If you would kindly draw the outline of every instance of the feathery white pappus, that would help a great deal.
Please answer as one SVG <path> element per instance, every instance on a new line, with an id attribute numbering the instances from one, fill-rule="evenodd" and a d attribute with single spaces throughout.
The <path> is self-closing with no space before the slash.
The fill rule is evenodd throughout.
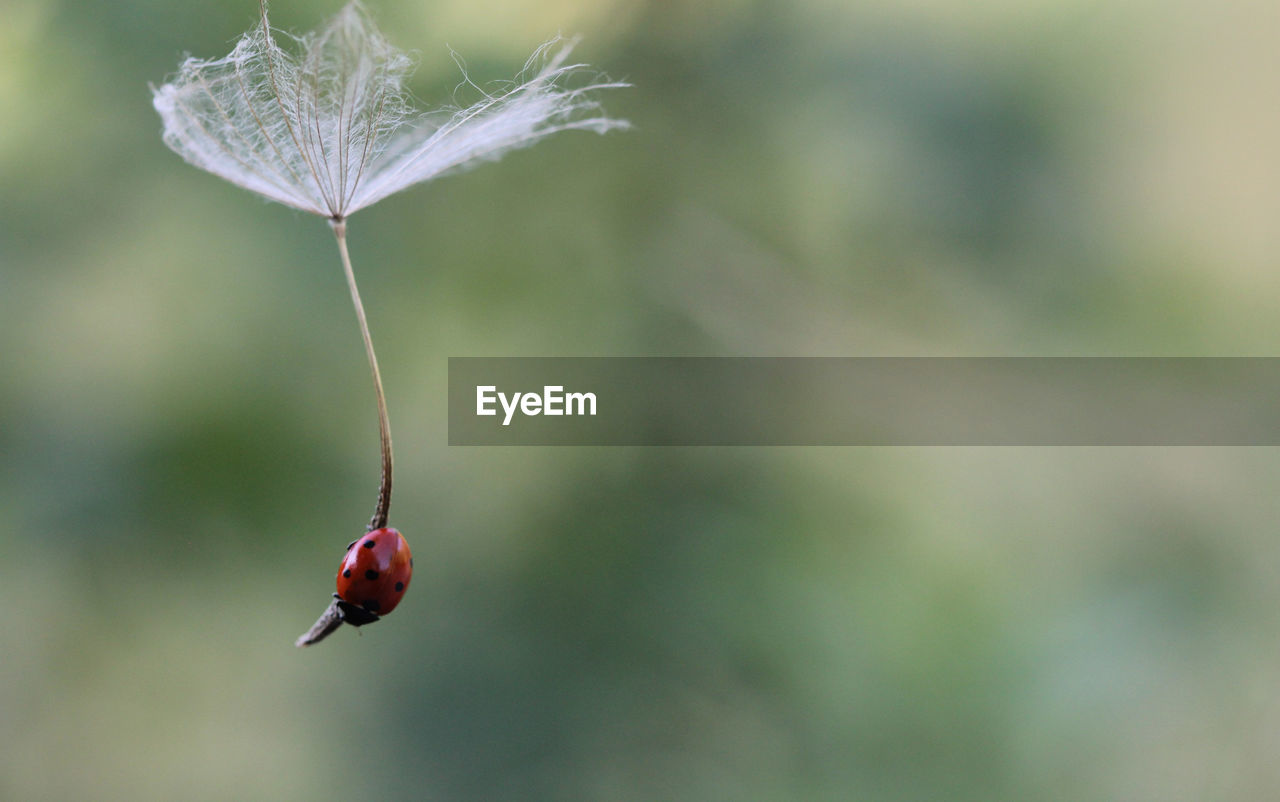
<path id="1" fill-rule="evenodd" d="M 588 73 L 584 64 L 566 63 L 574 43 L 554 40 L 537 49 L 517 79 L 466 108 L 415 109 L 403 84 L 414 66 L 412 58 L 386 41 L 360 2 L 349 2 L 323 29 L 298 37 L 271 31 L 265 0 L 260 0 L 261 23 L 243 36 L 229 55 L 212 61 L 188 57 L 172 80 L 154 91 L 153 103 L 164 124 L 164 142 L 189 163 L 275 201 L 337 221 L 406 187 L 492 159 L 559 131 L 582 129 L 603 133 L 629 124 L 604 115 L 594 95 L 599 90 L 626 86 Z M 277 45 L 274 33 L 292 40 L 298 52 L 291 54 Z"/>

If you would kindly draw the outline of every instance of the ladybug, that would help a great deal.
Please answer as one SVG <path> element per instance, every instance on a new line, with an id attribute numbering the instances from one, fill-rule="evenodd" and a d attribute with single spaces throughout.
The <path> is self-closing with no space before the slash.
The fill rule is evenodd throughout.
<path id="1" fill-rule="evenodd" d="M 296 641 L 297 646 L 307 646 L 319 641 L 340 627 L 343 622 L 359 627 L 376 621 L 398 605 L 408 587 L 412 575 L 413 559 L 406 540 L 397 529 L 383 527 L 372 531 L 348 545 L 337 575 L 334 600 L 313 627 Z"/>
<path id="2" fill-rule="evenodd" d="M 412 572 L 412 555 L 405 539 L 398 530 L 391 528 L 380 528 L 349 544 L 336 579 L 337 597 L 363 612 L 372 614 L 371 620 L 356 622 L 360 616 L 348 612 L 348 621 L 359 626 L 390 612 L 397 606 L 409 584 Z"/>

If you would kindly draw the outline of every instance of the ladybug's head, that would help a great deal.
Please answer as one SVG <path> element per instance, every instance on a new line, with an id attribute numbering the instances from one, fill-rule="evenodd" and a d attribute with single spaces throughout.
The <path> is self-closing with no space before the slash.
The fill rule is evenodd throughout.
<path id="1" fill-rule="evenodd" d="M 335 593 L 335 604 L 340 612 L 343 621 L 357 627 L 372 623 L 380 619 L 380 615 L 344 600 Z"/>

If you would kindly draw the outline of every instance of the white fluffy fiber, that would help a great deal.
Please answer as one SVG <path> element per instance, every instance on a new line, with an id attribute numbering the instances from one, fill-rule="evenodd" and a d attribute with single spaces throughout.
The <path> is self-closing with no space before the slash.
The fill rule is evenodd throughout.
<path id="1" fill-rule="evenodd" d="M 228 56 L 214 60 L 186 59 L 175 79 L 154 90 L 154 105 L 164 123 L 164 142 L 188 162 L 268 198 L 322 216 L 340 219 L 408 186 L 485 161 L 559 131 L 583 128 L 601 133 L 627 124 L 603 115 L 593 92 L 626 85 L 590 79 L 576 89 L 563 86 L 564 80 L 584 69 L 584 64 L 565 64 L 573 43 L 549 42 L 533 54 L 519 80 L 467 107 L 421 111 L 413 108 L 403 83 L 413 68 L 413 60 L 385 40 L 359 2 L 351 2 L 320 31 L 296 38 L 297 55 L 278 47 L 261 3 L 261 25 L 245 34 Z"/>

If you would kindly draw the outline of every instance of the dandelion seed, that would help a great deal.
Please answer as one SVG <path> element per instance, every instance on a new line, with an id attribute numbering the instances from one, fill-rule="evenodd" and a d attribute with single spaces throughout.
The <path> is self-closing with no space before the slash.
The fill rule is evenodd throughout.
<path id="1" fill-rule="evenodd" d="M 626 85 L 590 77 L 575 88 L 567 85 L 586 73 L 585 65 L 567 63 L 573 44 L 551 41 L 534 52 L 518 79 L 465 108 L 415 109 L 403 85 L 414 65 L 408 55 L 386 42 L 359 1 L 350 2 L 320 31 L 292 38 L 296 54 L 279 47 L 269 23 L 265 0 L 260 0 L 260 24 L 243 36 L 229 55 L 215 60 L 185 59 L 175 79 L 154 90 L 153 103 L 163 122 L 165 143 L 191 164 L 274 201 L 330 219 L 370 365 L 377 403 L 381 452 L 381 485 L 369 533 L 387 531 L 393 464 L 390 426 L 377 360 L 346 244 L 346 219 L 355 212 L 407 187 L 493 159 L 556 132 L 579 129 L 604 133 L 628 124 L 604 115 L 594 94 Z M 336 598 L 298 646 L 316 643 L 346 622 L 358 626 L 378 619 L 370 600 Z"/>
<path id="2" fill-rule="evenodd" d="M 217 60 L 186 59 L 175 78 L 154 91 L 154 105 L 164 122 L 164 142 L 191 164 L 280 203 L 337 220 L 405 188 L 486 161 L 560 131 L 582 129 L 601 133 L 628 125 L 602 114 L 595 93 L 626 84 L 591 79 L 573 89 L 564 84 L 585 71 L 585 65 L 566 63 L 574 43 L 551 41 L 533 53 L 520 79 L 467 107 L 415 111 L 403 85 L 414 64 L 408 55 L 387 43 L 359 2 L 350 2 L 321 31 L 294 38 L 299 50 L 293 55 L 277 45 L 262 1 L 260 25 L 243 36 L 229 55 Z"/>

